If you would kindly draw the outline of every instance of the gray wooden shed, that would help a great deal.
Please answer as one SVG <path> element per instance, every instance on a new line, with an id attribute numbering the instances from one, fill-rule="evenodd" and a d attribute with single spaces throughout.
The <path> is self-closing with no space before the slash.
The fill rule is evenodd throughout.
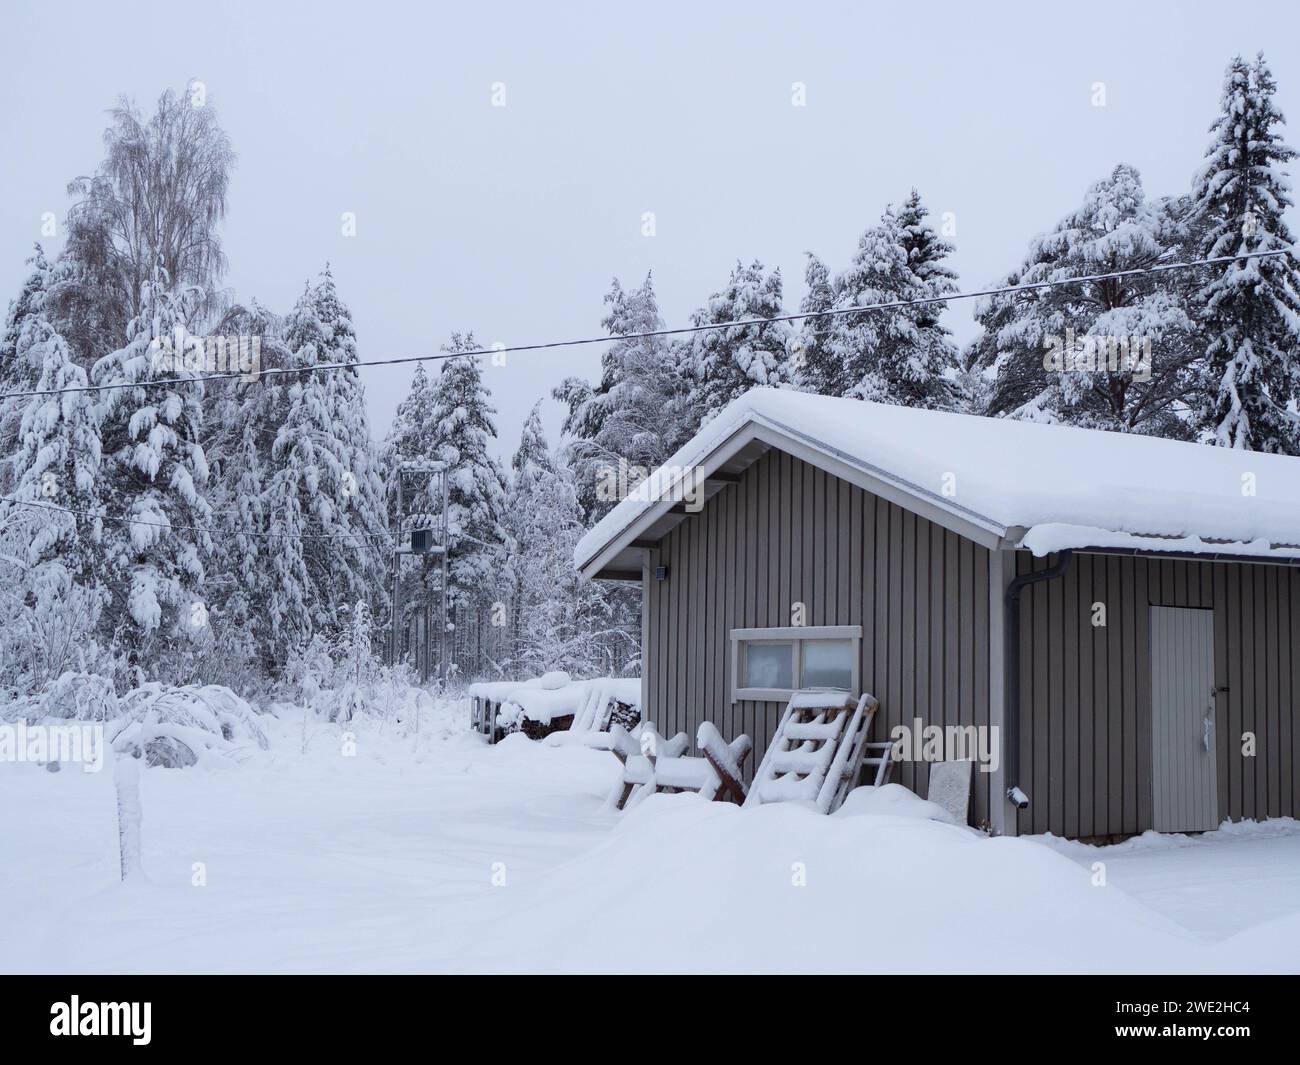
<path id="1" fill-rule="evenodd" d="M 791 687 L 823 683 L 872 692 L 881 702 L 874 739 L 889 739 L 908 728 L 916 741 L 893 778 L 925 796 L 932 751 L 924 758 L 917 726 L 988 747 L 975 777 L 971 821 L 1003 834 L 1046 832 L 1082 838 L 1210 829 L 1223 820 L 1300 815 L 1300 460 L 1149 438 L 894 407 L 758 388 L 729 406 L 582 539 L 575 560 L 589 577 L 641 581 L 643 588 L 643 708 L 662 731 L 693 731 L 708 719 L 728 736 L 748 731 L 760 760 Z"/>

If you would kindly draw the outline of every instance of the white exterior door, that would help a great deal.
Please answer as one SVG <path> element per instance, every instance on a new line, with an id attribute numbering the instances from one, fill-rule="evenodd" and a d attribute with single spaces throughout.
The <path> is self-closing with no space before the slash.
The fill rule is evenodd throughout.
<path id="1" fill-rule="evenodd" d="M 1213 610 L 1160 607 L 1151 608 L 1151 638 L 1153 757 L 1153 828 L 1162 832 L 1206 831 L 1218 828 L 1215 736 L 1214 633 Z"/>

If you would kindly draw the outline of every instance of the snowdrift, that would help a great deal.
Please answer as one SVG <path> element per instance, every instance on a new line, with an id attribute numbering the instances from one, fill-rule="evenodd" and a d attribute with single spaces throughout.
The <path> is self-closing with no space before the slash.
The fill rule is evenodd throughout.
<path id="1" fill-rule="evenodd" d="M 47 773 L 29 765 L 0 766 L 0 806 L 17 811 L 1 837 L 0 905 L 25 919 L 0 926 L 0 970 L 91 972 L 949 972 L 1295 972 L 1300 958 L 1300 914 L 1286 869 L 1256 870 L 1258 842 L 1178 841 L 1186 860 L 1163 868 L 1145 903 L 1125 890 L 1118 855 L 1147 844 L 1096 849 L 1070 843 L 1071 857 L 1037 839 L 995 839 L 937 820 L 929 805 L 897 786 L 856 790 L 836 817 L 781 803 L 748 810 L 687 795 L 654 795 L 625 816 L 604 813 L 603 802 L 619 775 L 614 757 L 573 743 L 550 747 L 516 734 L 491 747 L 465 731 L 457 700 L 446 699 L 419 734 L 402 734 L 371 718 L 357 723 L 354 757 L 340 757 L 341 726 L 318 722 L 315 742 L 301 743 L 301 722 L 289 713 L 260 719 L 273 741 L 269 751 L 251 750 L 235 772 L 141 772 L 143 884 L 125 891 L 119 883 L 115 785 L 109 774 Z M 1230 917 L 1200 934 L 1186 921 L 1207 904 Z M 1241 905 L 1223 907 L 1224 879 L 1246 880 Z M 199 892 L 190 881 L 193 861 L 205 862 L 212 885 Z M 1094 886 L 1093 862 L 1108 862 L 1110 887 Z M 1243 848 L 1235 863 L 1224 867 L 1225 847 Z M 1278 848 L 1276 862 L 1294 861 L 1295 849 Z"/>
<path id="2" fill-rule="evenodd" d="M 890 798 L 868 794 L 851 802 L 842 816 L 825 817 L 791 803 L 745 809 L 684 795 L 652 797 L 622 820 L 605 842 L 529 887 L 480 943 L 482 970 L 735 973 L 964 972 L 968 973 L 1291 970 L 1295 964 L 1297 921 L 1278 923 L 1290 936 L 1269 942 L 1257 935 L 1210 946 L 1116 888 L 1094 887 L 1088 871 L 1035 841 L 995 838 L 926 818 L 921 800 L 897 803 L 904 817 L 869 812 L 891 804 Z"/>

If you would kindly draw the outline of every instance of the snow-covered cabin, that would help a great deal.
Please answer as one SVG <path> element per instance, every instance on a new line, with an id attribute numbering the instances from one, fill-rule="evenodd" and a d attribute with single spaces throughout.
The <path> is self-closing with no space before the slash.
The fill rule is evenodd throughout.
<path id="1" fill-rule="evenodd" d="M 1214 828 L 1221 820 L 1300 814 L 1300 460 L 1160 439 L 911 409 L 759 388 L 728 406 L 582 539 L 574 555 L 587 576 L 640 581 L 644 585 L 642 711 L 667 734 L 711 719 L 727 736 L 748 731 L 760 759 L 792 687 L 820 685 L 872 692 L 881 702 L 873 739 L 890 739 L 898 726 L 943 726 L 948 743 L 977 734 L 948 726 L 978 726 L 989 746 L 972 795 L 972 820 L 1004 833 L 1043 832 L 1086 838 Z M 894 778 L 926 796 L 927 762 L 900 762 Z"/>

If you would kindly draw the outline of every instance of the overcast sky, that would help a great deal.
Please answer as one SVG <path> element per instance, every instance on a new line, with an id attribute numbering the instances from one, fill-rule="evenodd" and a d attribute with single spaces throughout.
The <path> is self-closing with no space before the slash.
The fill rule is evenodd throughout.
<path id="1" fill-rule="evenodd" d="M 0 197 L 0 303 L 14 295 L 45 211 L 66 211 L 66 181 L 98 164 L 107 109 L 124 93 L 149 110 L 160 91 L 201 78 L 239 155 L 224 232 L 233 291 L 284 312 L 328 259 L 354 316 L 363 360 L 434 351 L 452 330 L 473 330 L 484 346 L 596 335 L 611 277 L 635 283 L 652 270 L 666 324 L 682 325 L 741 257 L 782 268 L 790 310 L 802 296 L 803 252 L 816 251 L 834 271 L 845 265 L 862 230 L 915 185 L 935 215 L 956 215 L 955 264 L 963 289 L 985 284 L 1017 263 L 1028 240 L 1078 204 L 1086 187 L 1122 160 L 1139 167 L 1149 196 L 1185 191 L 1204 152 L 1229 57 L 1264 48 L 1279 83 L 1282 111 L 1300 116 L 1300 20 L 1294 3 L 885 4 L 749 3 L 443 4 L 229 2 L 149 4 L 5 0 L 0 46 L 4 195 Z M 599 348 L 510 356 L 505 367 L 487 367 L 506 455 L 532 402 L 546 396 L 547 426 L 557 433 L 562 412 L 548 393 L 565 375 L 598 373 Z M 411 368 L 366 371 L 373 435 L 384 436 Z M 969 302 L 949 310 L 950 325 L 962 340 L 972 335 Z M 342 213 L 355 212 L 357 236 L 342 236 Z M 806 107 L 792 106 L 792 83 L 806 84 Z M 655 213 L 656 235 L 641 236 L 643 212 Z M 505 107 L 493 107 L 493 83 L 505 85 Z M 1105 83 L 1105 106 L 1093 106 L 1095 82 Z"/>

